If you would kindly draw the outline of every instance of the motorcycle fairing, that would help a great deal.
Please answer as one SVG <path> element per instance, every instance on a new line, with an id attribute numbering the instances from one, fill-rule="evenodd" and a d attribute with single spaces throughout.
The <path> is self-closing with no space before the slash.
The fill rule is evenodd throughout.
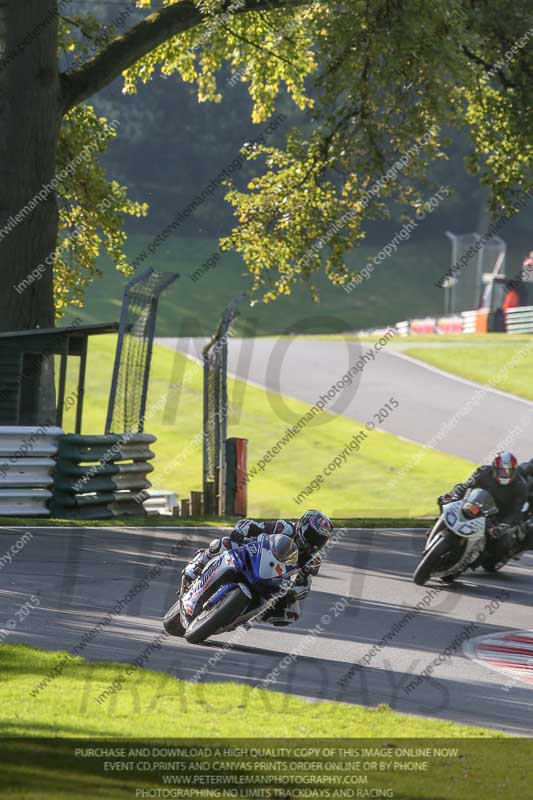
<path id="1" fill-rule="evenodd" d="M 214 558 L 207 564 L 203 572 L 191 586 L 182 598 L 182 603 L 185 611 L 188 616 L 194 615 L 196 609 L 199 601 L 213 584 L 220 582 L 226 575 L 228 578 L 235 576 L 235 566 L 232 554 L 227 552 Z"/>
<path id="2" fill-rule="evenodd" d="M 462 501 L 458 500 L 445 505 L 440 516 L 428 537 L 424 551 L 425 554 L 435 543 L 436 538 L 441 536 L 442 529 L 450 531 L 464 541 L 464 547 L 461 557 L 452 565 L 443 570 L 433 573 L 433 577 L 439 578 L 458 574 L 466 569 L 469 565 L 473 563 L 482 552 L 485 546 L 486 517 L 480 517 L 473 519 L 467 519 L 461 514 Z"/>
<path id="3" fill-rule="evenodd" d="M 289 577 L 299 571 L 298 565 L 288 567 L 277 559 L 272 552 L 268 535 L 262 533 L 258 538 L 232 551 L 236 569 L 242 574 L 249 586 L 257 588 L 261 594 L 268 594 L 281 589 L 284 583 L 288 581 Z"/>
<path id="4" fill-rule="evenodd" d="M 262 533 L 257 539 L 251 540 L 239 547 L 215 557 L 208 563 L 202 573 L 182 597 L 182 623 L 186 628 L 191 620 L 208 608 L 220 602 L 227 593 L 238 586 L 250 599 L 250 605 L 242 615 L 226 630 L 230 630 L 260 614 L 265 601 L 278 593 L 289 589 L 292 585 L 291 577 L 299 571 L 298 565 L 288 566 L 277 559 L 272 552 L 268 535 Z"/>

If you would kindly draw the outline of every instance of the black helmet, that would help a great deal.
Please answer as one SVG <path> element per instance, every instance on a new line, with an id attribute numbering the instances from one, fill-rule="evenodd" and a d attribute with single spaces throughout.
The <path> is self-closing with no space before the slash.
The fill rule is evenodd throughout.
<path id="1" fill-rule="evenodd" d="M 320 550 L 327 542 L 331 536 L 333 529 L 333 525 L 329 517 L 321 512 L 314 510 L 308 510 L 296 524 L 295 540 L 300 550 L 308 553 Z"/>

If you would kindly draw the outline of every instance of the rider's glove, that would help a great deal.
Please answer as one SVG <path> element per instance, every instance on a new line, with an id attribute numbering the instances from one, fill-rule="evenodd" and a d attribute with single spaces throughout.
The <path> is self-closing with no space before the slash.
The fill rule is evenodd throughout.
<path id="1" fill-rule="evenodd" d="M 311 587 L 311 577 L 300 573 L 296 578 L 290 593 L 295 600 L 301 601 L 309 594 Z"/>
<path id="2" fill-rule="evenodd" d="M 240 546 L 244 544 L 246 540 L 246 534 L 242 531 L 237 528 L 231 532 L 230 537 L 231 541 Z"/>
<path id="3" fill-rule="evenodd" d="M 291 590 L 289 594 L 290 599 L 301 602 L 305 599 L 310 592 L 310 586 L 305 586 L 294 586 Z"/>
<path id="4" fill-rule="evenodd" d="M 455 499 L 451 493 L 446 493 L 445 495 L 439 496 L 437 502 L 440 509 L 442 513 L 442 510 L 443 506 L 451 502 Z"/>

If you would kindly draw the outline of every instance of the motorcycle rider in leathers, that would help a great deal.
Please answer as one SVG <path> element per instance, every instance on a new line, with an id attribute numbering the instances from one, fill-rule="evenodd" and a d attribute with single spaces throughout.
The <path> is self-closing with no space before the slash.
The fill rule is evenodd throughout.
<path id="1" fill-rule="evenodd" d="M 259 522 L 249 519 L 240 520 L 229 535 L 213 540 L 206 549 L 198 550 L 193 559 L 184 569 L 182 591 L 186 590 L 201 573 L 209 561 L 223 552 L 242 546 L 247 540 L 255 539 L 262 534 L 272 535 L 285 534 L 293 540 L 298 548 L 298 564 L 300 570 L 290 591 L 275 601 L 261 617 L 261 621 L 277 626 L 289 625 L 297 620 L 301 613 L 301 603 L 310 592 L 312 577 L 317 576 L 320 566 L 320 558 L 318 554 L 331 537 L 334 525 L 326 515 L 318 511 L 309 510 L 298 521 L 294 522 L 279 519 L 271 522 Z"/>
<path id="2" fill-rule="evenodd" d="M 524 462 L 519 465 L 518 470 L 519 473 L 525 481 L 528 487 L 529 499 L 529 507 L 526 521 L 524 525 L 526 533 L 526 544 L 524 549 L 533 549 L 533 458 L 530 461 Z"/>
<path id="3" fill-rule="evenodd" d="M 487 539 L 487 547 L 477 563 L 491 568 L 497 563 L 507 559 L 525 547 L 526 534 L 523 523 L 528 506 L 529 490 L 525 479 L 518 469 L 518 462 L 511 452 L 501 452 L 496 456 L 491 465 L 480 466 L 467 481 L 458 484 L 448 493 L 438 498 L 440 510 L 445 503 L 463 498 L 468 490 L 475 488 L 484 489 L 492 495 L 499 512 L 488 520 Z"/>

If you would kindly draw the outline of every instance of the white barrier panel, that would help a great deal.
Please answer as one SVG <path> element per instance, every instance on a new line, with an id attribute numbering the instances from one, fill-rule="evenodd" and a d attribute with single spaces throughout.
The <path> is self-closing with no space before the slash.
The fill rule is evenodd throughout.
<path id="1" fill-rule="evenodd" d="M 148 514 L 173 515 L 174 511 L 178 504 L 178 497 L 177 493 L 169 491 L 163 491 L 148 489 L 145 492 L 147 496 L 143 503 L 143 507 Z"/>
<path id="2" fill-rule="evenodd" d="M 476 329 L 477 311 L 475 310 L 468 311 L 462 312 L 463 324 L 463 333 L 475 333 Z"/>
<path id="3" fill-rule="evenodd" d="M 0 516 L 49 516 L 48 503 L 52 496 L 52 492 L 44 489 L 0 489 Z"/>
<path id="4" fill-rule="evenodd" d="M 2 489 L 11 487 L 16 488 L 45 488 L 53 485 L 54 481 L 52 474 L 56 461 L 51 458 L 18 458 L 15 463 L 10 463 L 10 459 L 2 459 L 0 462 L 0 488 Z"/>
<path id="5" fill-rule="evenodd" d="M 48 502 L 52 496 L 52 488 L 54 481 L 53 473 L 59 438 L 64 435 L 61 428 L 50 426 L 0 426 L 0 515 L 19 516 L 49 516 Z"/>
<path id="6" fill-rule="evenodd" d="M 526 306 L 522 307 L 511 308 L 506 310 L 506 328 L 508 333 L 524 333 L 522 334 L 533 333 L 533 306 Z"/>
<path id="7" fill-rule="evenodd" d="M 0 457 L 13 456 L 38 458 L 56 456 L 58 448 L 58 438 L 64 433 L 61 428 L 49 426 L 39 426 L 35 427 L 23 426 L 0 426 Z"/>
<path id="8" fill-rule="evenodd" d="M 408 321 L 402 321 L 397 323 L 396 324 L 396 331 L 397 329 L 399 335 L 403 336 L 407 336 L 409 333 L 410 326 L 410 322 Z"/>

